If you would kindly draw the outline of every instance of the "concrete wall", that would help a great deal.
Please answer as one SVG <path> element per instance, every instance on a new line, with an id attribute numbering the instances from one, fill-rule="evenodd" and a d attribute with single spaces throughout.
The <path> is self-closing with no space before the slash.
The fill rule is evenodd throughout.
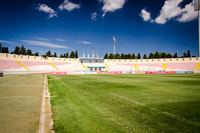
<path id="1" fill-rule="evenodd" d="M 57 58 L 51 57 L 45 58 L 41 56 L 33 56 L 23 55 L 9 54 L 0 53 L 0 59 L 18 59 L 23 60 L 38 61 L 47 61 L 58 62 L 62 62 L 66 61 L 71 62 L 79 62 L 79 59 L 71 58 Z"/>
<path id="2" fill-rule="evenodd" d="M 107 63 L 128 63 L 126 64 L 131 63 L 175 63 L 182 62 L 180 63 L 185 62 L 200 62 L 200 57 L 193 57 L 191 58 L 178 58 L 162 59 L 105 59 L 104 62 Z"/>

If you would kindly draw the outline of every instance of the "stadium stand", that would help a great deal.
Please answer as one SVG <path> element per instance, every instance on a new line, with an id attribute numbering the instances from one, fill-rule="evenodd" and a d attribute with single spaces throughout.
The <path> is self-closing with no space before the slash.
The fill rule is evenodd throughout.
<path id="1" fill-rule="evenodd" d="M 82 63 L 79 63 L 78 59 L 72 59 L 50 58 L 46 59 L 42 57 L 31 56 L 27 56 L 8 54 L 0 54 L 0 71 L 4 72 L 6 74 L 25 73 L 50 73 L 54 74 L 59 73 L 77 73 L 83 71 L 81 64 Z"/>
<path id="2" fill-rule="evenodd" d="M 9 54 L 4 54 L 0 53 L 0 71 L 6 74 L 30 73 L 40 73 L 63 74 L 87 74 L 104 73 L 119 74 L 123 73 L 138 74 L 168 74 L 191 73 L 200 73 L 200 58 L 182 58 L 162 59 L 139 59 L 141 60 L 135 59 L 131 60 L 123 59 L 112 59 L 90 58 L 81 58 L 77 59 L 63 58 L 45 58 L 38 56 L 29 56 Z"/>
<path id="3" fill-rule="evenodd" d="M 132 60 L 105 60 L 105 62 L 108 66 L 111 72 L 112 71 L 120 71 L 123 73 L 145 73 L 149 74 L 152 73 L 159 73 L 157 72 L 164 73 L 199 73 L 200 71 L 200 58 L 173 58 L 171 59 L 150 59 Z"/>

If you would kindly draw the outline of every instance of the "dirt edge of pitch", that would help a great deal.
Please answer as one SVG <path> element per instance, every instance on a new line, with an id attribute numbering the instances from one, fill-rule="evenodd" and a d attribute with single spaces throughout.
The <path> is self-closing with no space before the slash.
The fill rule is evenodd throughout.
<path id="1" fill-rule="evenodd" d="M 44 87 L 42 93 L 41 108 L 40 120 L 39 125 L 39 133 L 55 133 L 55 131 L 53 129 L 53 123 L 52 112 L 50 100 L 50 94 L 48 88 L 48 81 L 47 76 L 48 75 L 44 74 L 44 81 L 43 85 Z"/>

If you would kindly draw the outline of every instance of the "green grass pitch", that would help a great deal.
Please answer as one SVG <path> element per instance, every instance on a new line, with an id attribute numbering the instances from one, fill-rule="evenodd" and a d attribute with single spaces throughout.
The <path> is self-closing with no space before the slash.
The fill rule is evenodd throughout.
<path id="1" fill-rule="evenodd" d="M 54 128 L 57 133 L 96 133 L 94 132 L 111 133 L 121 132 L 128 133 L 133 132 L 138 133 L 159 132 L 196 133 L 200 133 L 200 75 L 71 75 L 67 76 L 49 76 L 48 78 L 50 94 L 51 94 L 51 101 L 53 112 Z"/>

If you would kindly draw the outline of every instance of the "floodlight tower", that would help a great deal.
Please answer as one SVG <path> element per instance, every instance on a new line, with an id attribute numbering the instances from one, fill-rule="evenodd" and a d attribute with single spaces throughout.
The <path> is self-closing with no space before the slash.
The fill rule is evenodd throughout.
<path id="1" fill-rule="evenodd" d="M 200 58 L 200 0 L 194 0 L 194 10 L 197 11 L 198 11 L 198 30 L 199 28 L 198 37 L 198 55 Z"/>
<path id="2" fill-rule="evenodd" d="M 116 48 L 115 50 L 116 46 L 116 39 L 113 35 L 113 53 L 115 56 L 116 50 Z"/>

